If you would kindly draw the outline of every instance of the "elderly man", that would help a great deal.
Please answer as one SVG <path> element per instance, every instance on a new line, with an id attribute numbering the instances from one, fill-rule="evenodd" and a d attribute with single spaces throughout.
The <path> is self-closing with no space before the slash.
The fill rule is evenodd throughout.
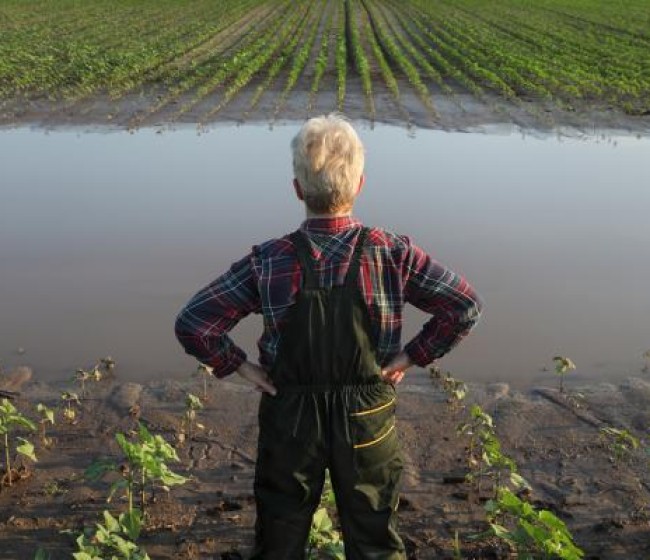
<path id="1" fill-rule="evenodd" d="M 306 219 L 296 232 L 258 245 L 223 275 L 195 295 L 177 317 L 176 335 L 187 352 L 211 367 L 218 378 L 235 372 L 261 390 L 258 453 L 254 486 L 257 508 L 255 547 L 252 558 L 267 560 L 303 559 L 312 516 L 319 503 L 326 469 L 330 471 L 348 560 L 405 558 L 404 548 L 395 527 L 402 462 L 395 425 L 396 386 L 411 365 L 425 366 L 448 352 L 472 327 L 480 315 L 481 301 L 472 287 L 461 277 L 428 256 L 408 238 L 379 228 L 367 228 L 352 216 L 352 207 L 364 184 L 364 150 L 356 132 L 344 118 L 332 114 L 307 121 L 292 142 L 295 194 L 306 206 Z M 226 333 L 241 319 L 254 311 L 264 317 L 259 364 L 250 363 Z M 400 342 L 403 306 L 406 301 L 433 316 L 402 349 Z"/>

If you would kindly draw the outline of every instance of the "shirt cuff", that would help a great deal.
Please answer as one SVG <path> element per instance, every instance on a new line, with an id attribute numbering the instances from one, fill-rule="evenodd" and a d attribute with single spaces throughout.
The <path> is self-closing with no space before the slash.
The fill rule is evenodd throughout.
<path id="1" fill-rule="evenodd" d="M 430 350 L 420 343 L 416 338 L 409 342 L 403 349 L 413 363 L 420 367 L 425 367 L 435 360 L 438 357 L 430 355 Z"/>
<path id="2" fill-rule="evenodd" d="M 213 368 L 213 375 L 220 379 L 224 378 L 233 373 L 246 361 L 247 357 L 245 352 L 239 348 L 235 348 L 225 357 L 221 356 L 218 362 L 205 364 Z"/>

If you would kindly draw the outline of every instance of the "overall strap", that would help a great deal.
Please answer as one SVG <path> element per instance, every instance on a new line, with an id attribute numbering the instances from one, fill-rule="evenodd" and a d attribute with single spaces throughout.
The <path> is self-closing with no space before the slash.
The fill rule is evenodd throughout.
<path id="1" fill-rule="evenodd" d="M 315 267 L 315 262 L 310 250 L 309 243 L 304 233 L 300 230 L 296 230 L 290 235 L 290 239 L 296 249 L 298 258 L 300 263 L 304 278 L 303 287 L 308 288 L 318 288 L 318 283 L 314 269 Z"/>
<path id="2" fill-rule="evenodd" d="M 348 287 L 355 287 L 360 268 L 362 251 L 368 234 L 368 230 L 366 227 L 362 227 L 357 239 L 357 240 L 350 263 L 346 278 L 345 285 Z"/>

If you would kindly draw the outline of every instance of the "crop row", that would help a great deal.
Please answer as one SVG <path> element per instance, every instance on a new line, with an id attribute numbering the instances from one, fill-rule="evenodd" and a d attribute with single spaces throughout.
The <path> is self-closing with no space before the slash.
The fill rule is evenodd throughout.
<path id="1" fill-rule="evenodd" d="M 434 120 L 438 118 L 436 96 L 472 95 L 489 104 L 497 100 L 523 107 L 532 100 L 566 109 L 613 107 L 634 114 L 650 113 L 650 16 L 642 0 L 628 0 L 625 9 L 593 0 L 541 0 L 533 4 L 507 0 L 486 3 L 475 0 L 318 0 L 226 0 L 216 3 L 206 0 L 121 0 L 108 4 L 100 0 L 52 2 L 11 0 L 0 8 L 0 101 L 27 98 L 65 98 L 72 106 L 80 99 L 105 93 L 115 100 L 132 92 L 148 96 L 149 104 L 131 120 L 134 125 L 162 116 L 202 115 L 202 119 L 214 118 L 235 96 L 250 93 L 246 113 L 255 109 L 264 93 L 270 90 L 278 97 L 271 105 L 276 116 L 297 89 L 308 93 L 309 107 L 324 88 L 336 89 L 336 107 L 343 111 L 356 79 L 371 117 L 383 87 L 400 106 L 404 90 L 414 93 Z"/>

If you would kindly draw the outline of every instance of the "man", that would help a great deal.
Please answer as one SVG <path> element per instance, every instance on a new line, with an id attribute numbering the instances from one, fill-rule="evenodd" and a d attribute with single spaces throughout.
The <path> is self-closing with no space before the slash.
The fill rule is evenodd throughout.
<path id="1" fill-rule="evenodd" d="M 232 265 L 231 269 L 195 295 L 177 317 L 176 335 L 187 352 L 211 367 L 218 378 L 236 372 L 262 392 L 259 413 L 260 424 L 255 483 L 257 514 L 254 559 L 303 559 L 312 515 L 319 503 L 326 469 L 330 471 L 348 560 L 405 558 L 404 548 L 396 530 L 396 513 L 402 464 L 395 427 L 396 385 L 412 365 L 424 366 L 448 352 L 474 326 L 482 305 L 473 288 L 461 277 L 429 257 L 408 238 L 377 228 L 366 228 L 351 215 L 354 202 L 364 184 L 364 149 L 352 125 L 337 115 L 309 119 L 292 141 L 295 193 L 306 206 L 306 219 L 297 231 L 254 247 L 251 253 Z M 263 314 L 264 332 L 259 342 L 260 364 L 251 363 L 226 333 L 241 319 L 251 312 Z M 433 316 L 402 350 L 400 343 L 402 309 L 406 301 Z"/>

